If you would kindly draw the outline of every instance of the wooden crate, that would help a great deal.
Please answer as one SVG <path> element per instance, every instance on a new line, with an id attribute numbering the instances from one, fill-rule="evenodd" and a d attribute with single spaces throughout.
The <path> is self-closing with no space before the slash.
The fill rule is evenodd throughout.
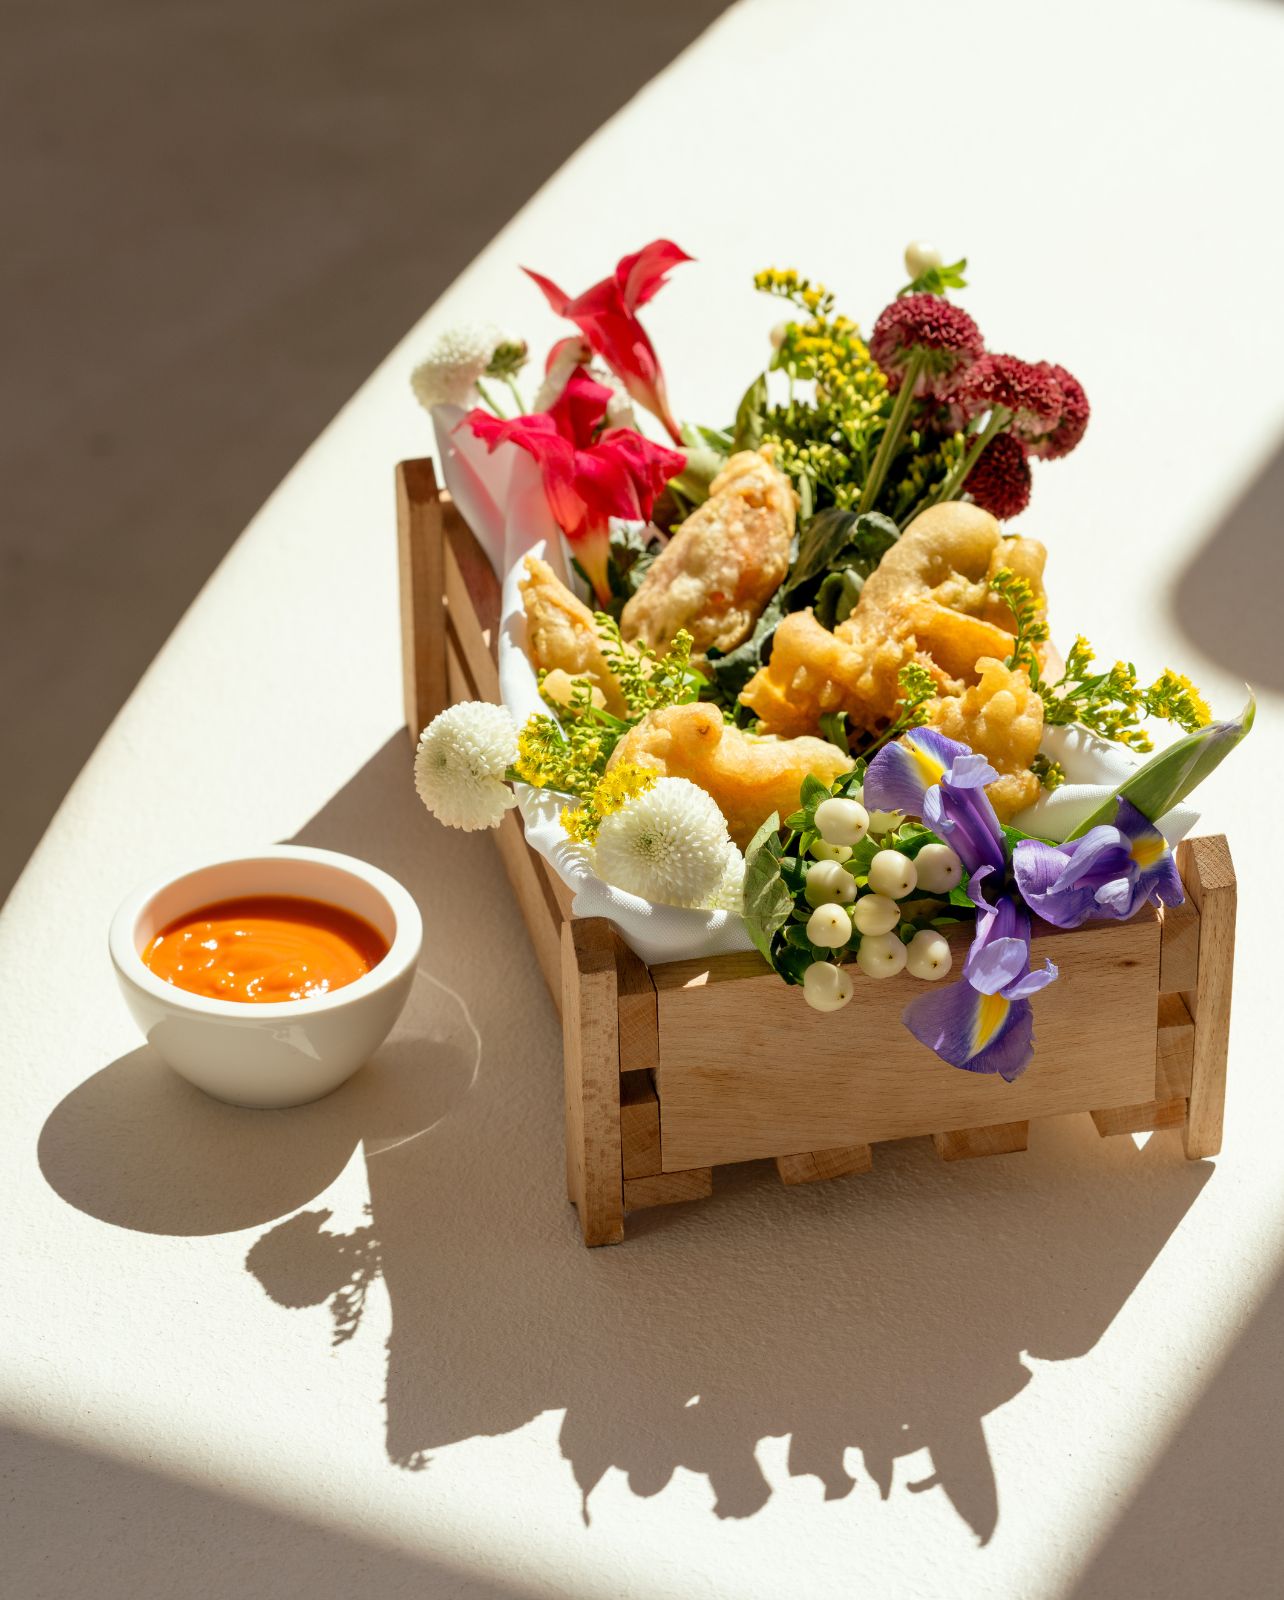
<path id="1" fill-rule="evenodd" d="M 1160 916 L 1149 908 L 1127 923 L 1096 923 L 1066 932 L 1035 923 L 1036 958 L 1053 957 L 1060 980 L 1033 998 L 1038 1052 L 1029 1072 L 1014 1083 L 952 1069 L 912 1038 L 900 1021 L 911 980 L 876 981 L 852 971 L 858 993 L 850 1010 L 818 1014 L 754 952 L 647 967 L 605 920 L 573 917 L 570 892 L 542 857 L 526 847 L 518 814 L 510 811 L 496 836 L 500 852 L 564 1029 L 567 1186 L 588 1245 L 620 1242 L 629 1210 L 706 1197 L 719 1164 L 770 1157 L 787 1185 L 868 1171 L 877 1142 L 929 1135 L 943 1161 L 1025 1150 L 1030 1120 L 1072 1112 L 1090 1113 L 1102 1136 L 1181 1126 L 1188 1158 L 1210 1157 L 1220 1149 L 1237 887 L 1223 837 L 1188 839 L 1177 852 L 1188 901 Z M 499 583 L 471 533 L 435 479 L 431 461 L 417 459 L 396 470 L 406 717 L 412 739 L 444 706 L 463 699 L 498 700 Z M 971 932 L 961 925 L 951 936 L 959 965 Z"/>

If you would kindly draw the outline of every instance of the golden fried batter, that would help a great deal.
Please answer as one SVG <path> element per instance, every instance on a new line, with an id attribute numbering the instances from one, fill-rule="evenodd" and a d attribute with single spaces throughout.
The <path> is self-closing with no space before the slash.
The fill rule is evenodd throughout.
<path id="1" fill-rule="evenodd" d="M 1001 659 L 982 658 L 976 664 L 980 680 L 957 695 L 947 696 L 929 704 L 929 723 L 947 737 L 959 741 L 987 758 L 1001 776 L 986 788 L 1000 820 L 1009 821 L 1037 799 L 1040 787 L 1038 778 L 1029 769 L 1039 747 L 1043 726 L 1043 704 L 1024 669 L 1010 670 Z"/>
<path id="2" fill-rule="evenodd" d="M 886 626 L 886 618 L 849 619 L 832 634 L 807 610 L 786 615 L 775 631 L 770 663 L 755 674 L 739 698 L 756 713 L 768 733 L 792 737 L 817 732 L 822 714 L 845 711 L 854 727 L 873 728 L 891 717 L 899 693 L 898 674 L 903 666 L 919 658 L 930 670 L 934 664 L 919 656 L 913 635 Z"/>
<path id="3" fill-rule="evenodd" d="M 694 655 L 701 658 L 713 647 L 725 653 L 744 641 L 786 574 L 795 523 L 795 496 L 787 478 L 772 465 L 770 447 L 759 452 L 745 451 L 733 455 L 712 482 L 709 499 L 685 521 L 649 569 L 637 591 L 624 608 L 620 624 L 624 638 L 641 640 L 659 654 L 665 652 L 680 628 L 692 633 Z"/>
<path id="4" fill-rule="evenodd" d="M 529 555 L 524 564 L 527 576 L 520 583 L 527 621 L 527 653 L 535 668 L 562 672 L 573 678 L 586 678 L 604 697 L 606 709 L 621 717 L 627 710 L 621 688 L 603 653 L 603 641 L 592 611 L 560 582 L 547 563 Z"/>
<path id="5" fill-rule="evenodd" d="M 950 501 L 919 515 L 866 582 L 854 612 L 830 634 L 808 612 L 788 615 L 776 630 L 770 662 L 753 677 L 741 696 L 769 732 L 792 735 L 816 732 L 821 714 L 844 710 L 854 727 L 875 731 L 893 717 L 899 695 L 898 673 L 910 661 L 930 670 L 942 695 L 958 695 L 976 678 L 981 659 L 1007 656 L 1014 624 L 1010 613 L 989 589 L 990 578 L 1004 565 L 1028 580 L 1041 607 L 1044 546 L 1031 539 L 1004 539 L 996 519 L 976 506 Z"/>
<path id="6" fill-rule="evenodd" d="M 783 818 L 799 807 L 802 779 L 811 772 L 828 784 L 852 766 L 850 754 L 815 736 L 786 740 L 753 736 L 725 723 L 717 707 L 697 702 L 652 711 L 617 743 L 610 765 L 626 761 L 666 776 L 684 777 L 710 794 L 726 817 L 731 836 L 743 850 L 764 820 L 774 811 Z"/>

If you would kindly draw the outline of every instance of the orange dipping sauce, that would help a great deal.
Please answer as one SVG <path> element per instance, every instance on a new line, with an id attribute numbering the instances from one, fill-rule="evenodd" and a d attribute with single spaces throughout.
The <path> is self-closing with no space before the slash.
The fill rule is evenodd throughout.
<path id="1" fill-rule="evenodd" d="M 201 906 L 168 924 L 142 951 L 142 960 L 158 978 L 202 997 L 248 1003 L 275 1003 L 319 997 L 355 981 L 376 966 L 388 952 L 389 942 L 365 919 L 339 906 L 308 898 L 282 895 L 233 898 Z"/>

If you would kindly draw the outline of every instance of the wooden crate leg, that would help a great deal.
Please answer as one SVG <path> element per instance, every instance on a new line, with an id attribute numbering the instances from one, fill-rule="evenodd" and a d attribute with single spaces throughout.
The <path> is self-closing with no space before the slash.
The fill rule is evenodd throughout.
<path id="1" fill-rule="evenodd" d="M 625 1180 L 623 1187 L 625 1210 L 634 1210 L 707 1198 L 712 1194 L 712 1168 L 707 1167 L 665 1173 Z"/>
<path id="2" fill-rule="evenodd" d="M 1183 841 L 1176 851 L 1177 864 L 1189 899 L 1200 913 L 1196 988 L 1181 995 L 1195 1023 L 1190 1094 L 1184 1141 L 1185 1155 L 1191 1160 L 1216 1155 L 1221 1147 L 1229 1032 L 1237 896 L 1235 875 L 1226 840 L 1220 834 Z"/>
<path id="3" fill-rule="evenodd" d="M 1017 1121 L 989 1126 L 957 1130 L 931 1135 L 938 1156 L 945 1161 L 950 1161 L 1026 1151 L 1028 1144 L 1029 1121 Z"/>
<path id="4" fill-rule="evenodd" d="M 623 1238 L 623 1186 L 620 1118 L 621 1114 L 616 974 L 616 936 L 607 920 L 596 918 L 562 924 L 562 961 L 567 1183 L 569 1197 L 577 1208 L 586 1246 L 619 1243 Z"/>
<path id="5" fill-rule="evenodd" d="M 872 1169 L 872 1148 L 867 1144 L 775 1157 L 775 1163 L 780 1182 L 791 1186 L 825 1180 L 842 1176 L 867 1173 Z"/>
<path id="6" fill-rule="evenodd" d="M 443 525 L 432 460 L 420 459 L 401 462 L 396 468 L 396 489 L 404 712 L 411 744 L 415 746 L 424 727 L 450 703 L 446 663 L 445 578 Z"/>

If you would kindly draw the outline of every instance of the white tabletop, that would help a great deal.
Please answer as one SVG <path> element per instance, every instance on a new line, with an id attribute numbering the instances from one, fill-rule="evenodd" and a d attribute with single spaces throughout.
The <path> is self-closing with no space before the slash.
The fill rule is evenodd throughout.
<path id="1" fill-rule="evenodd" d="M 1152 669 L 1184 666 L 1228 712 L 1242 701 L 1234 597 L 1212 628 L 1199 591 L 1182 602 L 1210 656 L 1177 627 L 1174 595 L 1188 562 L 1223 575 L 1234 555 L 1232 507 L 1269 461 L 1284 422 L 1277 102 L 1284 8 L 1250 2 L 1083 3 L 1070 12 L 1009 3 L 885 5 L 759 0 L 735 9 L 567 164 L 395 351 L 284 482 L 185 617 L 77 782 L 4 912 L 3 1329 L 0 1351 L 7 1591 L 17 1597 L 633 1596 L 1256 1597 L 1275 1590 L 1281 1561 L 1281 1076 L 1272 1020 L 1278 889 L 1255 873 L 1279 855 L 1248 819 L 1278 813 L 1282 684 L 1267 682 L 1253 740 L 1205 789 L 1205 827 L 1229 831 L 1243 883 L 1225 1154 L 1187 1165 L 1176 1134 L 1100 1141 L 1085 1117 L 1035 1126 L 1028 1155 L 942 1167 L 920 1141 L 878 1150 L 872 1175 L 787 1191 L 767 1165 L 720 1172 L 711 1202 L 638 1215 L 622 1248 L 584 1251 L 562 1189 L 560 1032 L 490 841 L 433 825 L 413 797 L 400 711 L 391 466 L 430 444 L 405 376 L 430 333 L 466 311 L 499 317 L 542 346 L 559 330 L 516 265 L 533 264 L 574 290 L 653 235 L 670 234 L 694 254 L 647 314 L 679 414 L 721 422 L 762 355 L 776 308 L 751 293 L 754 268 L 790 264 L 830 282 L 868 322 L 897 282 L 905 239 L 925 233 L 973 263 L 968 302 L 993 346 L 1065 362 L 1087 383 L 1095 419 L 1078 455 L 1040 469 L 1026 529 L 1048 541 L 1054 621 Z M 174 859 L 290 837 L 356 852 L 395 872 L 419 896 L 427 927 L 422 969 L 406 1018 L 377 1062 L 328 1100 L 294 1113 L 239 1112 L 204 1099 L 142 1049 L 108 971 L 104 930 L 120 896 Z M 1243 560 L 1247 613 L 1279 608 L 1261 569 Z"/>

